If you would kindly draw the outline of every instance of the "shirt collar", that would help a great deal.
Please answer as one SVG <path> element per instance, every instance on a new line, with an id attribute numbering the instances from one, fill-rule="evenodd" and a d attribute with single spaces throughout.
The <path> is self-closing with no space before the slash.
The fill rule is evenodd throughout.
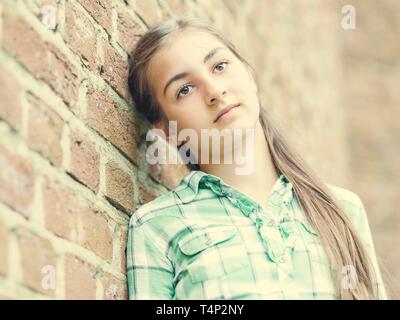
<path id="1" fill-rule="evenodd" d="M 210 174 L 204 172 L 200 170 L 193 170 L 185 177 L 181 181 L 178 187 L 174 191 L 183 203 L 187 203 L 192 201 L 197 195 L 199 190 L 200 182 L 204 180 L 210 181 L 220 186 L 223 186 L 229 188 L 234 188 L 224 182 L 220 177 Z M 288 180 L 284 174 L 280 174 L 279 178 L 277 179 L 272 188 L 271 193 L 277 192 L 282 195 L 285 191 L 292 191 L 292 184 Z"/>

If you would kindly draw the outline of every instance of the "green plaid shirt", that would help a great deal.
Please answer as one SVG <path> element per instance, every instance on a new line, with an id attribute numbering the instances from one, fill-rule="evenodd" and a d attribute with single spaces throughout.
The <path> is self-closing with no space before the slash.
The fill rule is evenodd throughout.
<path id="1" fill-rule="evenodd" d="M 130 220 L 127 247 L 127 274 L 129 299 L 333 299 L 337 298 L 328 260 L 315 231 L 307 221 L 294 194 L 291 183 L 281 174 L 272 189 L 264 204 L 257 203 L 234 188 L 225 183 L 218 177 L 195 169 L 187 175 L 175 189 L 140 207 L 132 216 Z M 376 285 L 380 299 L 387 299 L 378 266 L 366 213 L 359 197 L 349 190 L 326 184 L 335 194 L 351 220 L 357 232 L 367 249 L 378 276 Z"/>

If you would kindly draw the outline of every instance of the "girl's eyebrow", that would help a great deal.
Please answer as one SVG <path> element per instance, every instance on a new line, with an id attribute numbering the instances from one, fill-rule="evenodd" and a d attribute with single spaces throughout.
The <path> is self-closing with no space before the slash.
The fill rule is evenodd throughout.
<path id="1" fill-rule="evenodd" d="M 163 94 L 165 95 L 168 87 L 175 81 L 179 80 L 188 76 L 190 74 L 187 72 L 182 72 L 177 74 L 168 80 L 164 88 Z M 203 60 L 203 62 L 204 64 L 215 55 L 218 51 L 228 49 L 225 47 L 216 47 L 207 53 Z"/>

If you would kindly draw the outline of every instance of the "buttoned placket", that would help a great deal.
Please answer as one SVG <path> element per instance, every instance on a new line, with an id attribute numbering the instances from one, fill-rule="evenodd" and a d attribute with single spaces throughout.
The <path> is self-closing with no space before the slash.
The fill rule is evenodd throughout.
<path id="1" fill-rule="evenodd" d="M 232 189 L 225 185 L 221 185 L 221 182 L 215 183 L 212 181 L 205 181 L 205 185 L 215 192 L 218 195 L 226 197 L 247 216 L 255 222 L 257 228 L 260 236 L 262 239 L 266 248 L 269 258 L 274 262 L 279 263 L 279 258 L 281 262 L 286 260 L 283 256 L 287 250 L 286 249 L 286 245 L 282 235 L 283 231 L 281 231 L 280 224 L 283 220 L 283 217 L 278 217 L 279 222 L 274 221 L 274 213 L 265 214 L 264 210 L 257 204 L 245 198 L 239 194 L 234 193 Z M 282 205 L 286 206 L 288 201 L 288 193 L 285 192 Z M 267 217 L 267 223 L 265 223 L 265 217 Z M 286 187 L 291 187 L 291 185 L 287 185 Z"/>
<path id="2" fill-rule="evenodd" d="M 283 235 L 285 232 L 280 225 L 285 222 L 285 217 L 288 213 L 288 209 L 291 199 L 292 186 L 289 182 L 286 186 L 281 186 L 281 189 L 272 194 L 273 197 L 279 197 L 281 209 L 278 215 L 270 211 L 269 202 L 265 210 L 257 204 L 245 198 L 239 194 L 234 193 L 231 188 L 218 184 L 212 182 L 206 181 L 206 185 L 217 194 L 226 197 L 247 216 L 255 223 L 258 233 L 261 238 L 268 257 L 272 262 L 276 263 L 281 287 L 285 289 L 285 297 L 289 299 L 297 299 L 296 291 L 289 288 L 293 286 L 292 279 L 293 274 L 290 251 L 292 249 L 289 243 L 289 239 L 285 239 Z"/>

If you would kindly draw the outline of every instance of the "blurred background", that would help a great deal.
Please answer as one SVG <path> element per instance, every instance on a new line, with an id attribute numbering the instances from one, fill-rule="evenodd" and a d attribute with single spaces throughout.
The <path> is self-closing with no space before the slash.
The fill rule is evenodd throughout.
<path id="1" fill-rule="evenodd" d="M 128 220 L 137 207 L 174 188 L 188 172 L 186 167 L 177 165 L 150 166 L 145 160 L 145 145 L 143 138 L 149 126 L 132 105 L 126 86 L 127 62 L 131 50 L 141 35 L 155 22 L 174 16 L 184 15 L 202 17 L 222 30 L 254 68 L 263 106 L 269 109 L 285 134 L 324 181 L 351 190 L 359 195 L 366 209 L 381 269 L 390 297 L 400 299 L 400 250 L 396 249 L 400 236 L 400 219 L 397 207 L 400 189 L 400 126 L 397 120 L 400 115 L 400 44 L 400 2 L 395 0 L 364 0 L 352 1 L 330 0 L 220 0 L 0 0 L 0 299 L 126 299 L 125 251 Z"/>

